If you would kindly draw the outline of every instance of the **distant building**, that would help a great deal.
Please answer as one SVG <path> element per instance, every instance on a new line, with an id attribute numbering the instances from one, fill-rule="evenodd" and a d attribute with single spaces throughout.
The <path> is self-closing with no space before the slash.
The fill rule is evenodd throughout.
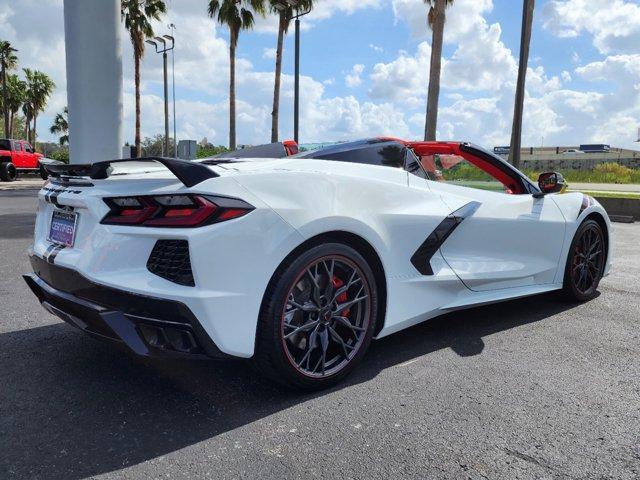
<path id="1" fill-rule="evenodd" d="M 584 144 L 577 146 L 531 147 L 521 148 L 521 164 L 524 169 L 543 170 L 561 169 L 566 170 L 589 170 L 602 163 L 617 163 L 632 168 L 640 168 L 640 151 L 612 147 L 606 144 Z M 506 146 L 494 147 L 494 153 L 507 159 L 511 148 Z"/>

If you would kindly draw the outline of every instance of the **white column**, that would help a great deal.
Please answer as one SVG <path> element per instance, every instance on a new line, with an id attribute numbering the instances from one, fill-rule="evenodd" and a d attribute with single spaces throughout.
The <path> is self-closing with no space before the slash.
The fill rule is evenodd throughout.
<path id="1" fill-rule="evenodd" d="M 66 53 L 67 95 L 69 114 L 70 158 L 72 163 L 92 163 L 98 161 L 120 158 L 123 141 L 122 112 L 123 106 L 122 63 L 120 0 L 64 0 L 65 47 Z"/>

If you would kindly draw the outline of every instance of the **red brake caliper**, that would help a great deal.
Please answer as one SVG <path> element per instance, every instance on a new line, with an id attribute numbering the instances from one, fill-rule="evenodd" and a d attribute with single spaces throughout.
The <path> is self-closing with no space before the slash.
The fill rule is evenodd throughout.
<path id="1" fill-rule="evenodd" d="M 335 289 L 339 289 L 340 287 L 344 285 L 344 283 L 341 279 L 334 275 L 332 279 L 332 282 Z M 342 303 L 347 302 L 348 298 L 346 291 L 336 298 L 337 302 Z M 347 309 L 343 311 L 343 316 L 348 317 L 351 309 Z"/>

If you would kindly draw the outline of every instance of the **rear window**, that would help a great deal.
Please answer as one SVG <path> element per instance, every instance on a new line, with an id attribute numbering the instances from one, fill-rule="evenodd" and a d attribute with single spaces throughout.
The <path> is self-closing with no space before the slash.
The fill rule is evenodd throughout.
<path id="1" fill-rule="evenodd" d="M 10 140 L 2 139 L 0 139 L 0 150 L 11 150 L 11 144 Z"/>

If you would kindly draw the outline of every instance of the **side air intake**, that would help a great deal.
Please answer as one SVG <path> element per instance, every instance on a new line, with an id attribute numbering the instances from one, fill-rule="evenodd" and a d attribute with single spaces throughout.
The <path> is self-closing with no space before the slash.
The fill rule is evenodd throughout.
<path id="1" fill-rule="evenodd" d="M 195 286 L 195 283 L 191 267 L 188 241 L 184 240 L 158 240 L 153 249 L 147 262 L 147 268 L 150 272 L 174 283 L 186 286 Z"/>
<path id="2" fill-rule="evenodd" d="M 423 275 L 434 275 L 430 262 L 432 257 L 463 220 L 474 213 L 482 204 L 478 202 L 470 202 L 447 216 L 435 229 L 411 257 L 411 262 L 416 269 Z"/>

